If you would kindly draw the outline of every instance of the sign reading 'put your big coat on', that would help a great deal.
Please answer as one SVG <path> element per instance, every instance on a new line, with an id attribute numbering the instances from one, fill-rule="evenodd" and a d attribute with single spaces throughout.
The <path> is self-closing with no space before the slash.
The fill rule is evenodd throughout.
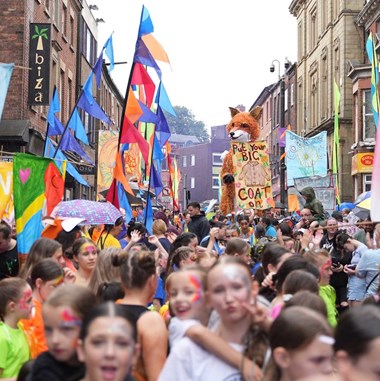
<path id="1" fill-rule="evenodd" d="M 273 207 L 272 189 L 269 157 L 267 151 L 267 145 L 263 142 L 257 142 L 239 143 L 231 143 L 232 158 L 233 156 L 236 202 L 237 208 L 242 209 L 252 208 L 261 210 Z"/>
<path id="2" fill-rule="evenodd" d="M 29 73 L 29 94 L 28 101 L 29 105 L 48 105 L 50 101 L 49 98 L 50 76 L 50 56 L 51 34 L 51 24 L 43 23 L 30 23 L 30 38 L 29 61 L 30 70 Z"/>

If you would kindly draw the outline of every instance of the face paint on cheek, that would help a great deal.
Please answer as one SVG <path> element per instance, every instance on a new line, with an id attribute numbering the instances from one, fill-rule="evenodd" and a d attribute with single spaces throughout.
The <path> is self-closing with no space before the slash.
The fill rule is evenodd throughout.
<path id="1" fill-rule="evenodd" d="M 22 310 L 26 310 L 30 309 L 30 302 L 32 295 L 32 291 L 31 289 L 27 289 L 23 292 L 22 296 L 19 301 L 19 308 Z"/>
<path id="2" fill-rule="evenodd" d="M 80 326 L 82 325 L 82 321 L 77 317 L 71 314 L 70 311 L 65 309 L 61 314 L 61 318 L 63 322 L 62 322 L 61 326 Z"/>
<path id="3" fill-rule="evenodd" d="M 191 284 L 195 287 L 196 291 L 195 295 L 194 296 L 191 301 L 193 303 L 199 302 L 201 298 L 202 292 L 202 285 L 198 277 L 192 274 L 189 275 L 189 280 Z"/>

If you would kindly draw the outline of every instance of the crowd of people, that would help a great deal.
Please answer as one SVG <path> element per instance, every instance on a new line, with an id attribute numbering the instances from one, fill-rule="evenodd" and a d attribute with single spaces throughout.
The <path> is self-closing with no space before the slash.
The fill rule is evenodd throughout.
<path id="1" fill-rule="evenodd" d="M 183 214 L 167 209 L 156 211 L 151 231 L 147 232 L 144 221 L 137 218 L 127 221 L 120 217 L 113 225 L 76 226 L 67 231 L 58 223 L 47 226 L 40 237 L 32 246 L 25 262 L 20 263 L 17 253 L 17 236 L 6 223 L 0 222 L 0 379 L 27 381 L 134 381 L 208 380 L 223 381 L 302 381 L 307 380 L 374 381 L 380 378 L 380 301 L 379 286 L 380 252 L 380 225 L 369 220 L 361 221 L 347 209 L 327 215 L 314 203 L 288 217 L 281 216 L 276 210 L 256 211 L 249 209 L 224 216 L 218 209 L 206 216 L 198 202 L 190 202 Z"/>

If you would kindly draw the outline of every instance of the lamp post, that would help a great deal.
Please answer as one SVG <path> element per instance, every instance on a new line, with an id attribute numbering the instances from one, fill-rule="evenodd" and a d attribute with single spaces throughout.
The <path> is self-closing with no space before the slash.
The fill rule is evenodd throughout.
<path id="1" fill-rule="evenodd" d="M 277 64 L 278 74 L 278 82 L 280 86 L 280 100 L 279 104 L 280 108 L 279 123 L 279 127 L 285 127 L 285 84 L 284 75 L 281 75 L 280 70 L 280 60 L 274 59 L 270 67 L 270 72 L 274 73 L 275 69 L 275 63 Z M 280 168 L 280 200 L 281 204 L 285 206 L 286 204 L 285 175 L 286 168 L 284 155 L 285 147 L 280 146 L 279 149 L 280 158 L 279 162 Z M 286 58 L 285 59 L 284 66 L 287 71 L 290 65 L 290 61 Z"/>

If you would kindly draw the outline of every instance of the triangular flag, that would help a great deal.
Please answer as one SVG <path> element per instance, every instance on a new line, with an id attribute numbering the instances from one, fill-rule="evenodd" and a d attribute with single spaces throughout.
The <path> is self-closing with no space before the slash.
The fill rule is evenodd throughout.
<path id="1" fill-rule="evenodd" d="M 69 122 L 68 126 L 72 131 L 73 129 L 75 137 L 81 141 L 86 145 L 89 145 L 88 137 L 87 136 L 84 125 L 83 124 L 77 109 L 76 107 L 73 112 L 73 114 Z"/>

